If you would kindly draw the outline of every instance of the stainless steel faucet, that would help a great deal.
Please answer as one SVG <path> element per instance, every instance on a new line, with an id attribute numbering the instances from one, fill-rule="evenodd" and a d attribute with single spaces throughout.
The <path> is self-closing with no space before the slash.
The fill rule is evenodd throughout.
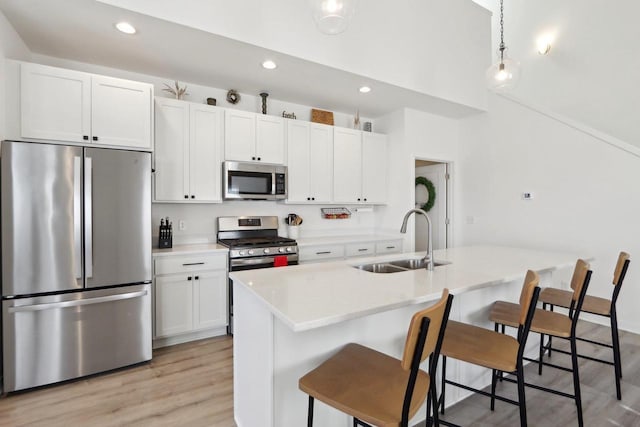
<path id="1" fill-rule="evenodd" d="M 427 251 L 424 259 L 426 263 L 426 269 L 430 271 L 434 270 L 434 265 L 432 245 L 432 226 L 431 219 L 425 211 L 421 209 L 411 209 L 405 214 L 401 228 L 400 232 L 405 234 L 409 217 L 414 213 L 423 215 L 426 218 L 428 226 Z"/>

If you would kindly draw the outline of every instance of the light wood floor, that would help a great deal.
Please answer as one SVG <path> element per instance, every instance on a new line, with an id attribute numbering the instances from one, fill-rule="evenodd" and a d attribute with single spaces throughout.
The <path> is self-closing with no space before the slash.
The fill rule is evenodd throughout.
<path id="1" fill-rule="evenodd" d="M 232 340 L 226 336 L 176 346 L 155 351 L 153 362 L 132 368 L 69 383 L 11 395 L 0 400 L 0 426 L 90 427 L 95 426 L 202 426 L 231 427 L 235 425 L 233 421 Z M 582 360 L 580 366 L 585 422 L 586 426 L 602 427 L 609 426 L 640 427 L 640 336 L 623 332 L 621 338 L 623 367 L 622 402 L 616 401 L 613 379 L 613 368 L 602 364 Z M 474 396 L 447 410 L 446 419 L 465 426 L 498 426 L 511 427 L 519 424 L 517 407 L 501 402 L 496 402 L 496 411 L 492 412 L 488 409 L 488 399 L 481 396 Z M 559 427 L 577 425 L 575 407 L 572 400 L 527 388 L 526 393 L 530 426 Z M 572 393 L 572 381 L 569 373 L 546 368 L 540 378 L 534 366 L 526 368 L 526 381 L 558 387 Z M 596 325 L 585 323 L 580 325 L 580 333 L 584 336 L 599 339 L 608 337 L 609 329 Z M 579 344 L 581 352 L 608 357 L 610 352 L 585 343 Z M 504 382 L 497 390 L 507 396 L 515 397 L 515 385 Z M 558 354 L 553 356 L 554 362 L 569 360 Z M 534 333 L 530 339 L 538 339 Z"/>
<path id="2" fill-rule="evenodd" d="M 64 384 L 10 395 L 0 400 L 0 426 L 95 427 L 124 426 L 176 426 L 180 427 L 201 426 L 213 426 L 228 427 L 235 426 L 233 419 L 233 383 L 232 340 L 226 336 L 155 350 L 152 362 L 135 367 Z"/>

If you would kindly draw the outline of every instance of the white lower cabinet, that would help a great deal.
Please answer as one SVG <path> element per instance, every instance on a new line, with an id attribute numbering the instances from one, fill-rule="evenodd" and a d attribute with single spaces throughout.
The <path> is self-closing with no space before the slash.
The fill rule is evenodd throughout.
<path id="1" fill-rule="evenodd" d="M 330 244 L 304 245 L 299 247 L 299 261 L 303 263 L 308 262 L 335 261 L 340 259 L 389 254 L 402 253 L 403 243 L 403 239 L 386 239 L 359 241 L 356 237 L 352 242 Z"/>
<path id="2" fill-rule="evenodd" d="M 190 340 L 188 335 L 210 330 L 221 330 L 227 326 L 227 253 L 212 253 L 193 255 L 176 255 L 156 257 L 154 264 L 155 270 L 155 323 L 154 338 L 167 338 L 183 335 L 183 338 L 175 342 L 184 342 Z M 202 335 L 194 335 L 192 339 L 202 338 Z M 208 336 L 219 335 L 222 333 L 215 333 Z"/>

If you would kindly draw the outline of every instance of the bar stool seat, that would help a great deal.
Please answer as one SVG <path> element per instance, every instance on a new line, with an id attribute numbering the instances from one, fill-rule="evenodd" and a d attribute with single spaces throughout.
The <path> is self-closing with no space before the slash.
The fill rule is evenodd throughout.
<path id="1" fill-rule="evenodd" d="M 436 368 L 453 297 L 444 288 L 441 299 L 431 306 L 414 314 L 410 323 L 402 359 L 398 359 L 356 343 L 347 344 L 334 355 L 299 379 L 299 389 L 309 396 L 308 402 L 307 427 L 313 426 L 313 411 L 315 398 L 353 418 L 353 426 L 408 427 L 409 420 L 414 416 L 426 399 L 427 403 L 426 418 L 429 424 L 433 421 L 436 427 L 439 425 L 435 385 Z M 420 368 L 420 364 L 429 356 L 428 373 Z M 433 419 L 429 412 L 434 407 Z"/>
<path id="2" fill-rule="evenodd" d="M 302 391 L 335 408 L 370 424 L 378 426 L 399 426 L 404 396 L 410 372 L 403 370 L 398 360 L 385 354 L 361 345 L 352 343 L 347 345 L 334 356 L 300 379 L 299 386 Z M 426 398 L 431 377 L 425 372 L 419 369 L 409 411 L 409 418 L 414 416 Z"/>
<path id="3" fill-rule="evenodd" d="M 507 372 L 515 371 L 519 344 L 516 339 L 508 335 L 496 334 L 494 331 L 472 325 L 450 320 L 445 331 L 446 356 L 491 369 L 496 369 Z"/>
<path id="4" fill-rule="evenodd" d="M 570 318 L 565 314 L 557 313 L 540 309 L 536 309 L 531 326 L 531 331 L 536 333 L 549 334 L 556 336 L 568 338 L 571 336 L 571 329 L 572 323 Z M 493 305 L 489 316 L 490 320 L 508 326 L 518 328 L 521 307 L 517 304 L 504 301 L 497 301 Z"/>
<path id="5" fill-rule="evenodd" d="M 549 287 L 542 290 L 540 296 L 540 301 L 547 304 L 560 307 L 569 308 L 571 303 L 573 292 L 556 288 Z M 586 295 L 583 305 L 582 311 L 587 313 L 596 314 L 604 316 L 609 316 L 611 312 L 611 302 L 609 299 Z"/>

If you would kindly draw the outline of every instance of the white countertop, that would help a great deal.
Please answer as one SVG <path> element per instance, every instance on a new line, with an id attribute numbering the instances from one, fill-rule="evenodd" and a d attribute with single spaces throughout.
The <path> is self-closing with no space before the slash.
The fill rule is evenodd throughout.
<path id="1" fill-rule="evenodd" d="M 579 256 L 575 254 L 489 246 L 455 248 L 435 251 L 435 260 L 452 262 L 450 264 L 437 267 L 431 272 L 424 269 L 388 274 L 371 273 L 352 267 L 364 263 L 422 257 L 425 253 L 386 255 L 355 260 L 308 264 L 278 268 L 251 270 L 230 273 L 231 278 L 251 291 L 268 307 L 273 314 L 294 331 L 308 330 L 404 306 L 438 299 L 443 289 L 448 288 L 453 295 L 476 289 L 515 280 L 523 280 L 527 269 L 543 272 L 574 265 Z"/>
<path id="2" fill-rule="evenodd" d="M 304 237 L 296 239 L 298 246 L 302 247 L 307 246 L 321 245 L 342 244 L 367 242 L 403 239 L 404 235 L 400 233 L 394 234 L 386 233 L 384 234 L 372 234 L 350 235 L 321 236 L 315 237 Z"/>
<path id="3" fill-rule="evenodd" d="M 154 248 L 152 252 L 154 257 L 158 257 L 176 255 L 180 255 L 199 254 L 205 252 L 228 252 L 228 248 L 219 244 L 211 243 L 205 244 L 197 244 L 175 245 L 171 248 L 166 249 Z"/>

